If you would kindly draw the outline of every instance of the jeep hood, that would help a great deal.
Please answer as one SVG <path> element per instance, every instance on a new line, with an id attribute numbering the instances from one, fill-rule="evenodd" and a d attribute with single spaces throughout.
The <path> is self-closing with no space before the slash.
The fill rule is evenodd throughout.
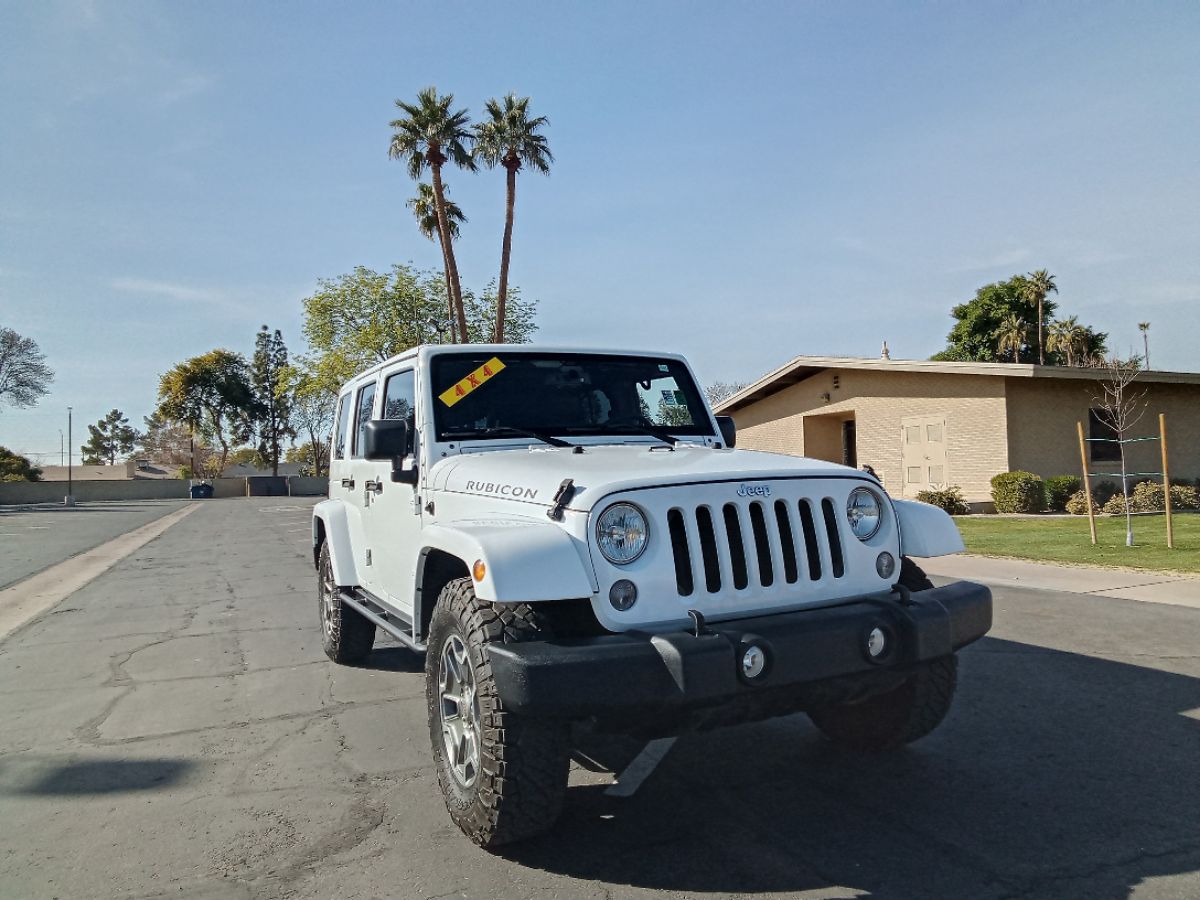
<path id="1" fill-rule="evenodd" d="M 746 450 L 683 446 L 672 450 L 663 445 L 635 445 L 601 446 L 589 445 L 580 454 L 572 448 L 535 447 L 464 454 L 438 462 L 429 473 L 433 490 L 550 506 L 563 479 L 572 478 L 576 492 L 567 508 L 586 512 L 603 496 L 630 489 L 718 481 L 757 481 L 800 476 L 869 478 L 855 469 L 819 460 Z"/>

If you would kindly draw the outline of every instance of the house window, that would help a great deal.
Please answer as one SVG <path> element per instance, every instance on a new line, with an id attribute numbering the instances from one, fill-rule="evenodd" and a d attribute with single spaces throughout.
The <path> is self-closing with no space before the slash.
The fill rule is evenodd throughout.
<path id="1" fill-rule="evenodd" d="M 920 443 L 921 435 L 921 430 L 920 426 L 913 425 L 915 426 L 905 426 L 904 430 L 905 438 L 905 443 L 910 444 L 915 444 Z"/>
<path id="2" fill-rule="evenodd" d="M 937 486 L 942 484 L 944 480 L 944 467 L 940 466 L 928 466 L 929 484 L 932 486 Z"/>
<path id="3" fill-rule="evenodd" d="M 921 483 L 921 467 L 918 466 L 906 467 L 906 482 L 912 484 L 917 484 Z"/>
<path id="4" fill-rule="evenodd" d="M 1098 461 L 1107 462 L 1120 460 L 1120 446 L 1117 442 L 1117 432 L 1110 422 L 1105 411 L 1100 409 L 1089 409 L 1089 439 L 1090 457 L 1092 461 Z"/>
<path id="5" fill-rule="evenodd" d="M 927 437 L 927 441 L 931 443 L 940 443 L 943 441 L 941 424 L 930 424 L 926 426 Z"/>

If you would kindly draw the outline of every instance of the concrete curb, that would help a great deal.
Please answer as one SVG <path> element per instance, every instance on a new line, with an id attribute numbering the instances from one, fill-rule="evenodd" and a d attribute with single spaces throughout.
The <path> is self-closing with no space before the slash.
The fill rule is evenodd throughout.
<path id="1" fill-rule="evenodd" d="M 929 575 L 977 581 L 992 585 L 1067 592 L 1200 608 L 1200 578 L 1188 576 L 1093 567 L 1071 566 L 961 554 L 925 559 L 918 561 Z"/>

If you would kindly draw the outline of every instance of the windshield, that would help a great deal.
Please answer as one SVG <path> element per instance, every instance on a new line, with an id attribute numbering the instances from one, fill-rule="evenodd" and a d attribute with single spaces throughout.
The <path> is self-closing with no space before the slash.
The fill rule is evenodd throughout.
<path id="1" fill-rule="evenodd" d="M 547 435 L 613 435 L 688 436 L 713 434 L 710 421 L 698 389 L 683 362 L 648 357 L 520 352 L 494 353 L 439 354 L 430 361 L 437 441 L 498 437 L 523 431 Z"/>

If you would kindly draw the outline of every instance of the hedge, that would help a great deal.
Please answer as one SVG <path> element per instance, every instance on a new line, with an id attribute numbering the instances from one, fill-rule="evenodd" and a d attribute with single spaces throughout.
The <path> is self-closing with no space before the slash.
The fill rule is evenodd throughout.
<path id="1" fill-rule="evenodd" d="M 1044 510 L 1046 498 L 1043 480 L 1035 474 L 1023 471 L 1012 471 L 998 474 L 991 479 L 991 492 L 997 513 L 1034 513 Z"/>
<path id="2" fill-rule="evenodd" d="M 924 490 L 917 492 L 916 500 L 939 507 L 951 515 L 964 515 L 969 513 L 970 509 L 963 496 L 960 486 L 951 486 L 940 490 Z"/>
<path id="3" fill-rule="evenodd" d="M 1068 500 L 1077 492 L 1081 490 L 1082 484 L 1080 476 L 1062 475 L 1045 479 L 1044 484 L 1046 507 L 1049 511 L 1060 512 L 1064 511 Z"/>

